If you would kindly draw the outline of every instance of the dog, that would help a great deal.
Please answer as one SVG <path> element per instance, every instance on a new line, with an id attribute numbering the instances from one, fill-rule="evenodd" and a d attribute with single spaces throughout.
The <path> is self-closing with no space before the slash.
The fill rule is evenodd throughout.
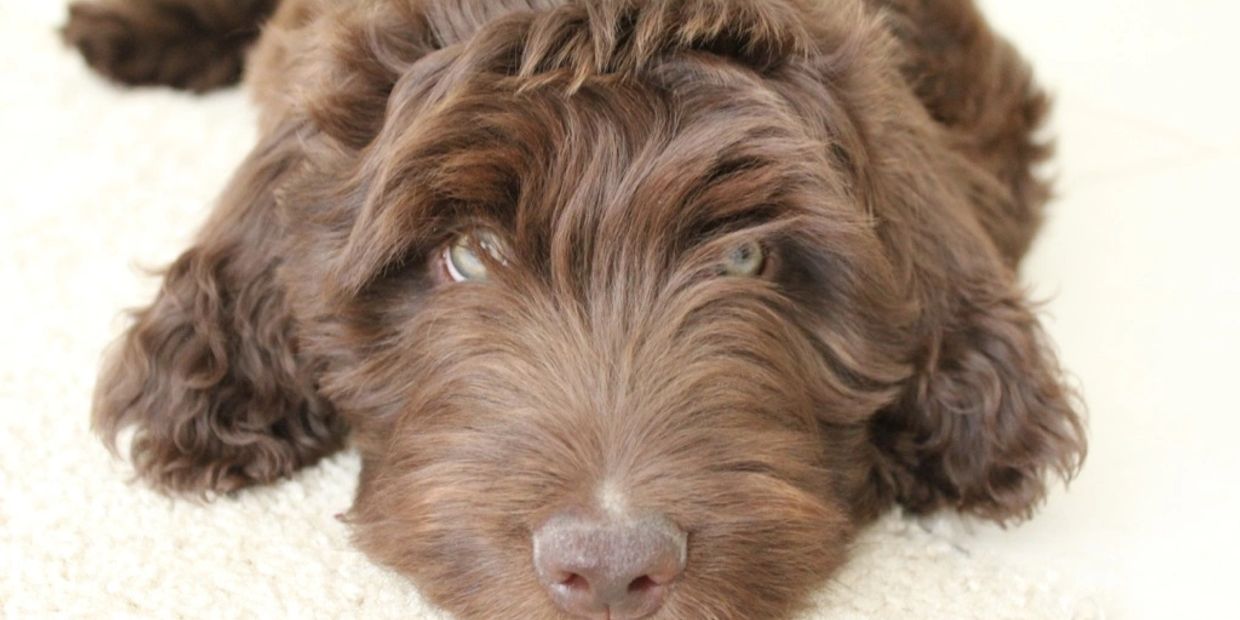
<path id="1" fill-rule="evenodd" d="M 62 34 L 97 71 L 121 83 L 166 85 L 202 92 L 246 78 L 260 109 L 259 137 L 190 247 L 166 270 L 158 297 L 134 315 L 99 375 L 93 427 L 115 451 L 120 432 L 133 429 L 128 453 L 140 476 L 165 493 L 218 495 L 279 480 L 350 444 L 363 460 L 356 500 L 347 516 L 358 548 L 410 579 L 429 600 L 462 618 L 778 618 L 794 614 L 843 561 L 858 529 L 894 506 L 916 514 L 946 509 L 1005 523 L 1031 517 L 1054 475 L 1069 481 L 1087 450 L 1081 402 L 1069 387 L 1015 271 L 1041 222 L 1050 187 L 1034 171 L 1051 151 L 1039 134 L 1050 104 L 1022 57 L 990 29 L 971 0 L 94 0 L 74 5 Z"/>

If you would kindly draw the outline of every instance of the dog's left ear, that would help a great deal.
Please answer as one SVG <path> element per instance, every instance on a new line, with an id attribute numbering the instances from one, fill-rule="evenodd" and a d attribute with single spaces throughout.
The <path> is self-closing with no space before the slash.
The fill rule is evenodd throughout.
<path id="1" fill-rule="evenodd" d="M 1084 425 L 1075 392 L 1066 384 L 1058 362 L 1024 289 L 1020 285 L 1011 259 L 1000 244 L 1004 237 L 994 229 L 1001 222 L 1023 221 L 1017 213 L 1024 209 L 1040 209 L 1040 202 L 1026 204 L 974 162 L 951 151 L 934 131 L 913 138 L 906 152 L 923 151 L 918 156 L 905 158 L 894 175 L 871 185 L 887 195 L 878 197 L 902 223 L 886 226 L 889 248 L 906 273 L 909 293 L 922 314 L 912 327 L 912 371 L 897 401 L 871 418 L 870 435 L 879 455 L 875 476 L 880 493 L 917 513 L 947 507 L 1003 523 L 1028 518 L 1046 494 L 1046 480 L 1052 472 L 1067 482 L 1080 467 L 1086 450 Z M 998 213 L 1011 213 L 1010 218 L 986 216 Z"/>
<path id="2" fill-rule="evenodd" d="M 933 332 L 920 367 L 909 382 L 901 402 L 876 416 L 870 429 L 881 454 L 880 476 L 899 502 L 917 513 L 945 506 L 1001 522 L 1027 518 L 1045 495 L 1045 477 L 1052 471 L 1067 481 L 1077 471 L 1085 451 L 1084 429 L 1073 392 L 1064 385 L 1057 359 L 1013 274 L 991 251 L 974 259 L 978 262 L 953 285 L 951 307 Z"/>
<path id="3" fill-rule="evenodd" d="M 911 365 L 895 400 L 870 418 L 869 433 L 876 456 L 871 474 L 876 510 L 892 500 L 917 513 L 946 507 L 1001 522 L 1028 518 L 1046 494 L 1047 479 L 1053 473 L 1067 481 L 1080 468 L 1086 449 L 1084 425 L 1076 395 L 1066 383 L 1029 299 L 1018 283 L 1015 267 L 1037 229 L 1048 188 L 1031 172 L 1049 150 L 1036 136 L 1048 104 L 1017 52 L 991 32 L 969 3 L 892 2 L 890 12 L 853 22 L 853 28 L 822 39 L 852 41 L 820 66 L 830 90 L 816 99 L 843 103 L 823 118 L 850 120 L 833 131 L 840 168 L 849 171 L 895 270 L 895 282 L 917 318 L 889 321 L 911 348 L 899 354 Z"/>

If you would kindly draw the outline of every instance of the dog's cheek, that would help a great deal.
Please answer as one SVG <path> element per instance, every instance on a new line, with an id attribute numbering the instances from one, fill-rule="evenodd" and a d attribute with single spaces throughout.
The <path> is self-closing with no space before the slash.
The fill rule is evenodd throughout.
<path id="1" fill-rule="evenodd" d="M 551 618 L 559 616 L 533 574 L 528 530 L 513 526 L 510 517 L 487 503 L 483 479 L 468 475 L 468 469 L 448 463 L 409 470 L 397 459 L 376 459 L 364 464 L 358 496 L 349 517 L 357 545 L 374 560 L 410 579 L 426 599 L 463 619 L 505 617 Z"/>
<path id="2" fill-rule="evenodd" d="M 857 527 L 842 503 L 820 487 L 812 490 L 769 476 L 751 474 L 722 476 L 707 486 L 685 494 L 686 502 L 700 524 L 689 531 L 689 569 L 668 602 L 667 617 L 775 618 L 792 615 L 805 606 L 809 593 L 819 586 L 842 564 Z"/>

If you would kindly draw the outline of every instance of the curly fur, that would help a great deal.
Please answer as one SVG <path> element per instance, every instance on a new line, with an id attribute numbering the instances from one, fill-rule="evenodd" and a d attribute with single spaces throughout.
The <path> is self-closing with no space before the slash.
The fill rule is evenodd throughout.
<path id="1" fill-rule="evenodd" d="M 912 511 L 954 509 L 1002 522 L 1029 517 L 1045 495 L 1048 473 L 1071 478 L 1085 455 L 1083 419 L 1014 271 L 1035 234 L 1049 190 L 1031 171 L 1050 151 L 1034 137 L 1049 106 L 1017 52 L 991 32 L 969 0 L 503 0 L 292 0 L 227 4 L 199 0 L 117 1 L 79 5 L 64 32 L 98 69 L 122 81 L 206 88 L 226 83 L 245 42 L 215 28 L 146 26 L 175 11 L 243 33 L 276 9 L 247 67 L 262 114 L 260 144 L 242 166 L 191 249 L 170 268 L 155 303 L 138 312 L 100 378 L 93 422 L 106 441 L 133 426 L 132 458 L 140 474 L 168 491 L 226 491 L 277 479 L 340 448 L 349 434 L 364 460 L 352 521 L 359 547 L 414 580 L 431 599 L 463 617 L 557 617 L 530 566 L 530 531 L 560 508 L 594 505 L 600 485 L 621 489 L 630 504 L 665 516 L 689 534 L 689 563 L 658 617 L 755 618 L 785 616 L 843 560 L 855 529 L 898 502 Z M 502 234 L 508 258 L 486 283 L 446 284 L 433 275 L 437 253 L 455 234 L 479 224 Z M 718 257 L 743 240 L 761 241 L 772 265 L 761 278 L 719 277 Z M 99 20 L 129 24 L 125 46 Z"/>

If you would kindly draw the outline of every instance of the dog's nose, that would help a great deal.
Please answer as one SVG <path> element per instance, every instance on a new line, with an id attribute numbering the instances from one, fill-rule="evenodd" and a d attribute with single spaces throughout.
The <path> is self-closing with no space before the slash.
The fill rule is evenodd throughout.
<path id="1" fill-rule="evenodd" d="M 673 582 L 684 570 L 686 558 L 686 535 L 665 519 L 658 517 L 634 518 L 595 518 L 573 513 L 563 513 L 552 518 L 535 531 L 533 538 L 534 565 L 539 578 L 559 607 L 576 617 L 611 620 L 632 620 L 649 616 L 661 607 Z"/>

